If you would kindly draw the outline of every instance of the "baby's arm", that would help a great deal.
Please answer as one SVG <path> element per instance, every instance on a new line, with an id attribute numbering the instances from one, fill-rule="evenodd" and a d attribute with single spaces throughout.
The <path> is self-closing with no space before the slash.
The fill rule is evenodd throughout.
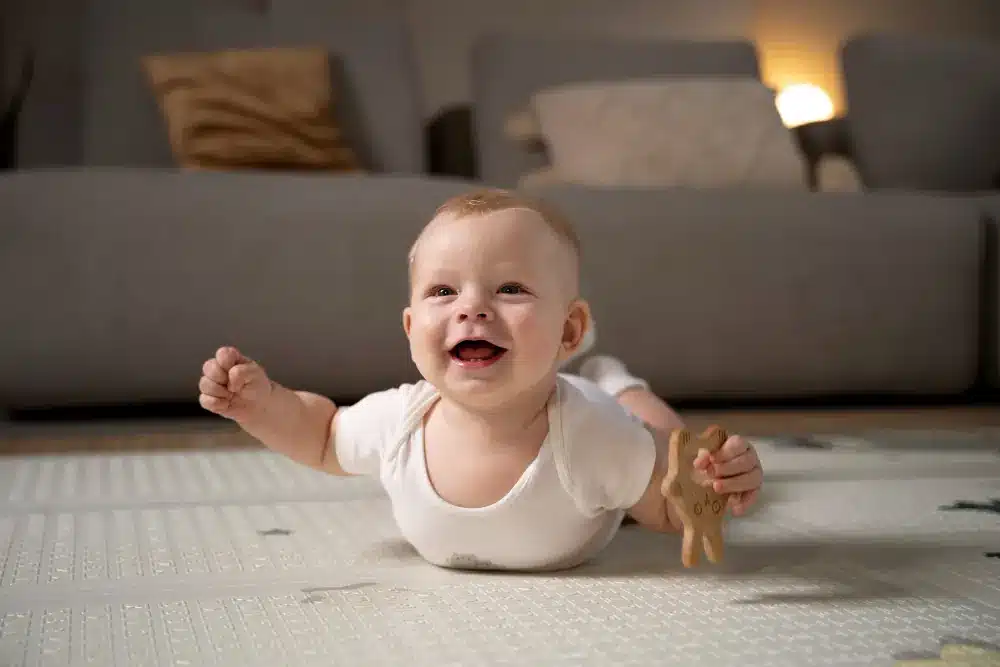
<path id="1" fill-rule="evenodd" d="M 659 532 L 680 531 L 681 521 L 662 494 L 661 483 L 668 470 L 670 429 L 683 424 L 673 411 L 660 429 L 649 423 L 648 415 L 621 409 L 621 403 L 606 395 L 589 394 L 583 386 L 579 392 L 567 392 L 567 402 L 563 414 L 563 437 L 573 446 L 567 447 L 571 470 L 578 481 L 575 486 L 586 512 L 624 510 L 639 524 Z"/>
<path id="2" fill-rule="evenodd" d="M 628 514 L 640 525 L 648 529 L 660 532 L 677 532 L 681 530 L 682 526 L 680 519 L 671 503 L 667 502 L 661 491 L 661 483 L 669 468 L 668 449 L 669 443 L 668 436 L 662 432 L 648 427 L 656 443 L 656 457 L 648 484 L 645 490 L 637 503 L 628 509 Z"/>
<path id="3" fill-rule="evenodd" d="M 204 408 L 235 422 L 246 432 L 270 449 L 302 464 L 336 474 L 344 474 L 335 457 L 328 455 L 337 407 L 327 398 L 311 393 L 290 390 L 273 381 L 261 365 L 235 348 L 226 346 L 218 349 L 213 357 L 205 361 L 199 383 L 200 394 L 199 401 Z"/>
<path id="4" fill-rule="evenodd" d="M 318 470 L 337 475 L 346 475 L 331 445 L 335 440 L 335 418 L 338 408 L 330 399 L 310 392 L 290 390 L 273 382 L 270 395 L 262 404 L 260 410 L 255 411 L 239 425 L 268 448 L 297 462 Z"/>
<path id="5" fill-rule="evenodd" d="M 271 449 L 307 466 L 335 475 L 377 475 L 384 451 L 391 441 L 402 418 L 411 384 L 370 393 L 353 405 L 339 407 L 327 398 L 313 393 L 290 390 L 275 384 L 265 408 L 241 426 Z"/>
<path id="6" fill-rule="evenodd" d="M 260 365 L 234 348 L 226 347 L 218 350 L 215 356 L 205 362 L 199 383 L 201 406 L 238 423 L 242 429 L 270 449 L 306 466 L 336 475 L 373 474 L 378 471 L 382 451 L 402 415 L 406 394 L 398 388 L 370 394 L 353 406 L 338 408 L 330 399 L 314 393 L 288 389 L 271 380 Z"/>

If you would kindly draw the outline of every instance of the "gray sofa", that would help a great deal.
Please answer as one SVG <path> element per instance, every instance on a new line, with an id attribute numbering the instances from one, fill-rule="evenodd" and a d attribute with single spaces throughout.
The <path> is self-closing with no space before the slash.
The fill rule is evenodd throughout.
<path id="1" fill-rule="evenodd" d="M 86 0 L 80 49 L 55 67 L 51 53 L 39 58 L 37 98 L 30 96 L 23 115 L 20 168 L 0 175 L 0 313 L 0 405 L 5 408 L 194 401 L 200 364 L 219 344 L 237 344 L 271 368 L 277 380 L 346 400 L 414 377 L 398 318 L 406 297 L 405 250 L 419 227 L 444 198 L 473 186 L 469 178 L 430 174 L 425 166 L 415 68 L 401 20 L 339 14 L 335 4 L 294 0 L 258 10 L 231 6 L 205 13 L 188 0 L 141 12 L 123 0 Z M 715 192 L 619 191 L 563 187 L 539 191 L 574 217 L 585 245 L 586 289 L 599 321 L 601 349 L 621 356 L 669 400 L 748 398 L 770 400 L 851 395 L 961 396 L 976 385 L 981 373 L 983 210 L 967 199 L 888 194 L 879 196 Z M 357 101 L 359 141 L 368 142 L 372 175 L 330 176 L 265 173 L 179 173 L 171 166 L 161 122 L 130 61 L 148 50 L 299 43 L 320 38 L 341 56 Z M 488 146 L 480 155 L 487 183 L 506 179 L 518 165 L 491 136 L 502 108 L 545 78 L 576 76 L 561 54 L 581 53 L 579 43 L 498 37 L 475 54 L 477 138 Z M 756 72 L 750 44 L 593 44 L 585 61 L 605 76 L 673 69 L 674 73 Z M 80 88 L 63 91 L 58 86 L 77 65 Z M 440 151 L 456 146 L 454 131 L 434 143 Z M 127 109 L 118 123 L 106 109 Z M 56 126 L 58 138 L 47 142 L 45 129 Z"/>
<path id="2" fill-rule="evenodd" d="M 548 86 L 562 83 L 651 76 L 739 76 L 759 78 L 760 74 L 756 51 L 752 43 L 740 41 L 613 41 L 597 37 L 550 38 L 533 35 L 505 34 L 487 34 L 476 42 L 471 54 L 475 136 L 478 150 L 478 176 L 486 182 L 503 187 L 514 187 L 523 173 L 542 164 L 541 156 L 522 150 L 504 135 L 505 119 L 525 103 L 533 92 Z"/>
<path id="3" fill-rule="evenodd" d="M 866 34 L 850 38 L 843 43 L 840 58 L 848 109 L 845 131 L 852 158 L 867 189 L 963 193 L 984 192 L 1000 188 L 1000 52 L 997 43 L 968 39 L 923 37 L 889 34 Z"/>
<path id="4" fill-rule="evenodd" d="M 46 6 L 18 0 L 5 6 L 5 31 L 22 35 L 6 41 L 8 61 L 16 62 L 27 49 L 37 56 L 35 75 L 18 124 L 16 170 L 0 172 L 0 409 L 191 400 L 195 395 L 200 361 L 225 342 L 240 345 L 273 368 L 279 379 L 353 397 L 411 375 L 397 313 L 405 297 L 405 247 L 441 200 L 470 186 L 465 181 L 428 175 L 419 84 L 404 14 L 358 4 L 295 0 L 279 3 L 208 3 L 185 0 L 141 8 L 126 0 L 77 0 L 63 5 L 59 26 L 45 25 Z M 278 173 L 179 173 L 173 164 L 163 120 L 139 68 L 139 57 L 152 52 L 318 43 L 329 46 L 338 75 L 349 142 L 358 149 L 368 174 L 355 176 Z"/>
<path id="5" fill-rule="evenodd" d="M 982 284 L 985 227 L 980 202 L 958 198 L 953 200 L 918 191 L 880 194 L 690 192 L 551 187 L 535 190 L 571 211 L 587 242 L 590 288 L 607 346 L 648 375 L 660 391 L 670 397 L 783 399 L 840 395 L 961 396 L 986 389 L 993 343 L 983 344 L 983 325 L 994 308 Z M 448 125 L 454 144 L 476 154 L 476 177 L 506 187 L 539 163 L 540 155 L 523 152 L 504 135 L 503 120 L 540 88 L 557 83 L 646 76 L 760 76 L 755 48 L 749 43 L 633 42 L 517 35 L 484 36 L 473 52 L 474 98 L 466 119 L 454 107 L 438 118 L 442 134 Z M 846 152 L 838 123 L 830 123 L 795 133 L 812 167 L 827 152 Z M 461 140 L 463 120 L 468 123 L 470 139 Z M 677 332 L 668 327 L 674 320 L 686 324 Z"/>
<path id="6" fill-rule="evenodd" d="M 80 171 L 16 172 L 0 179 L 0 197 L 6 218 L 0 250 L 0 280 L 4 317 L 0 358 L 0 402 L 17 407 L 185 400 L 193 397 L 202 361 L 221 344 L 236 344 L 271 368 L 279 380 L 349 398 L 412 376 L 399 316 L 406 297 L 406 254 L 413 237 L 441 200 L 468 187 L 463 183 L 404 175 L 326 178 L 291 175 L 209 173 L 196 175 L 129 169 L 96 168 Z"/>
<path id="7" fill-rule="evenodd" d="M 404 13 L 365 9 L 364 3 L 309 0 L 206 2 L 191 0 L 139 4 L 125 0 L 72 0 L 57 2 L 60 21 L 53 22 L 43 0 L 11 0 L 4 10 L 10 14 L 6 24 L 6 61 L 19 64 L 21 51 L 38 51 L 35 77 L 20 120 L 17 163 L 20 168 L 86 166 L 174 167 L 162 117 L 138 63 L 141 57 L 158 52 L 280 46 L 322 45 L 330 49 L 337 105 L 351 145 L 359 151 L 365 167 L 375 172 L 422 173 L 426 159 L 422 131 L 422 101 Z"/>
<path id="8" fill-rule="evenodd" d="M 866 193 L 919 193 L 925 197 L 962 201 L 976 210 L 984 226 L 980 364 L 980 385 L 991 392 L 1000 387 L 1000 327 L 997 322 L 1000 311 L 1000 235 L 996 229 L 1000 221 L 1000 46 L 988 41 L 945 37 L 933 38 L 899 34 L 864 34 L 845 39 L 840 52 L 848 108 L 845 117 L 804 129 L 814 161 L 831 154 L 847 157 L 855 166 Z"/>

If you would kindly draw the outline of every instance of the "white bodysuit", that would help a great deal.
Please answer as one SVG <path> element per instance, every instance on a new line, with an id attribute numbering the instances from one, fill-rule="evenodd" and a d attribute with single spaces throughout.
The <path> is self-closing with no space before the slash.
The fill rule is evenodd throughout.
<path id="1" fill-rule="evenodd" d="M 657 451 L 651 432 L 606 392 L 580 376 L 559 374 L 555 393 L 548 405 L 549 430 L 538 455 L 511 490 L 499 501 L 484 508 L 463 508 L 449 504 L 436 493 L 427 474 L 424 455 L 424 416 L 441 395 L 426 380 L 371 394 L 355 404 L 339 410 L 335 418 L 335 452 L 346 473 L 377 476 L 390 499 L 395 520 L 404 538 L 429 562 L 446 568 L 543 570 L 573 567 L 593 557 L 612 540 L 628 508 L 639 500 L 650 481 Z"/>

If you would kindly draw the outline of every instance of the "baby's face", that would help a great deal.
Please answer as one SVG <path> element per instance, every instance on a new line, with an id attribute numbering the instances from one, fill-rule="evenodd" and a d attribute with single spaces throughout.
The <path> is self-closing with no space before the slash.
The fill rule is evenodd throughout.
<path id="1" fill-rule="evenodd" d="M 471 405 L 486 408 L 497 407 L 529 390 L 550 386 L 560 360 L 574 347 L 588 322 L 585 304 L 577 299 L 577 271 L 573 252 L 535 212 L 524 209 L 513 209 L 469 217 L 442 216 L 432 221 L 417 243 L 411 269 L 411 299 L 403 318 L 414 361 L 424 378 L 436 386 L 442 394 Z"/>

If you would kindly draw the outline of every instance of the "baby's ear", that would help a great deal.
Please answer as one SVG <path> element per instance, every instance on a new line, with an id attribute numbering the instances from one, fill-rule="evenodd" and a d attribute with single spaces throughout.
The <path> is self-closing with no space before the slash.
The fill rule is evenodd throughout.
<path id="1" fill-rule="evenodd" d="M 412 314 L 409 305 L 403 309 L 402 314 L 402 321 L 403 329 L 405 334 L 409 339 L 411 330 L 412 320 Z"/>
<path id="2" fill-rule="evenodd" d="M 583 298 L 577 298 L 571 303 L 564 326 L 562 341 L 562 355 L 560 359 L 564 360 L 574 354 L 584 342 L 585 337 L 590 330 L 592 325 L 590 308 L 588 303 Z"/>

